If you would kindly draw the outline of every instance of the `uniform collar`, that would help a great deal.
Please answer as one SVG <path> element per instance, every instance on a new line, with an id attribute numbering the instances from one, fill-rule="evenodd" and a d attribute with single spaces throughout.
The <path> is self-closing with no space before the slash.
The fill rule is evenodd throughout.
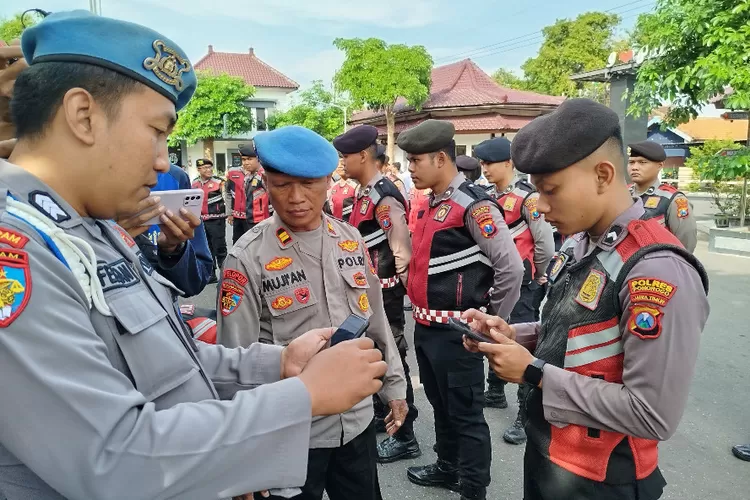
<path id="1" fill-rule="evenodd" d="M 450 199 L 455 192 L 466 180 L 466 179 L 463 173 L 459 172 L 453 179 L 446 190 L 444 192 L 436 196 L 434 192 L 430 196 L 430 206 L 435 206 L 441 202 Z"/>
<path id="2" fill-rule="evenodd" d="M 372 190 L 376 184 L 378 182 L 384 178 L 381 172 L 377 172 L 367 185 L 367 186 L 358 190 L 357 197 L 358 199 L 368 195 Z"/>
<path id="3" fill-rule="evenodd" d="M 633 184 L 631 189 L 631 193 L 634 197 L 638 197 L 644 195 L 649 195 L 654 194 L 655 191 L 661 184 L 658 178 L 643 192 L 639 192 L 637 184 Z"/>
<path id="4" fill-rule="evenodd" d="M 274 235 L 277 243 L 281 249 L 288 249 L 294 247 L 298 241 L 296 234 L 286 226 L 280 218 L 277 213 L 274 213 L 272 226 Z M 332 218 L 325 214 L 322 214 L 322 224 L 321 228 L 325 234 L 332 238 L 338 238 L 340 237 Z"/>
<path id="5" fill-rule="evenodd" d="M 47 216 L 50 221 L 63 228 L 71 228 L 83 223 L 84 219 L 60 196 L 38 178 L 20 167 L 4 160 L 0 159 L 0 184 L 7 186 L 8 192 L 20 202 L 32 206 Z M 5 204 L 4 194 L 2 203 Z"/>
<path id="6" fill-rule="evenodd" d="M 514 189 L 519 180 L 518 176 L 514 176 L 511 181 L 509 185 L 505 187 L 501 194 L 503 195 L 508 194 Z"/>
<path id="7" fill-rule="evenodd" d="M 597 240 L 595 246 L 605 251 L 611 251 L 627 236 L 628 232 L 627 228 L 630 222 L 641 218 L 645 212 L 642 200 L 638 198 L 634 200 L 634 203 L 617 217 L 602 235 Z M 590 238 L 587 234 L 580 239 L 588 245 Z"/>

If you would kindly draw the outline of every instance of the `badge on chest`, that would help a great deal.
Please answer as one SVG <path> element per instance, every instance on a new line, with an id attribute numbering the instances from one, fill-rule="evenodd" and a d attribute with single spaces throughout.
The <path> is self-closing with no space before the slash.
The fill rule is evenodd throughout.
<path id="1" fill-rule="evenodd" d="M 592 269 L 580 289 L 575 300 L 577 303 L 590 310 L 595 310 L 598 304 L 604 289 L 606 282 L 606 275 L 598 270 Z"/>

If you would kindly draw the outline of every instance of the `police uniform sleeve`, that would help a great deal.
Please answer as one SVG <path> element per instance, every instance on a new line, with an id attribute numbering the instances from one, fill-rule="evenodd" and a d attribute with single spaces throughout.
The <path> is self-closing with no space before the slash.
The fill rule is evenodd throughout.
<path id="1" fill-rule="evenodd" d="M 697 245 L 697 223 L 693 212 L 693 208 L 688 199 L 682 194 L 678 194 L 672 201 L 667 212 L 667 226 L 672 233 L 679 239 L 688 252 L 693 253 Z"/>
<path id="2" fill-rule="evenodd" d="M 72 273 L 46 248 L 32 239 L 23 249 L 29 256 L 29 273 L 25 283 L 30 297 L 20 314 L 0 329 L 0 444 L 65 498 L 111 498 L 114 492 L 127 492 L 128 498 L 221 498 L 269 488 L 297 486 L 305 482 L 311 418 L 311 399 L 303 383 L 295 378 L 237 393 L 233 401 L 210 400 L 179 404 L 160 411 L 135 388 L 127 376 L 113 367 L 107 356 L 107 346 L 97 334 L 91 321 L 88 303 Z M 244 354 L 245 364 L 273 365 L 261 345 Z"/>
<path id="3" fill-rule="evenodd" d="M 535 274 L 534 279 L 538 280 L 544 276 L 553 257 L 555 252 L 555 248 L 553 231 L 551 225 L 545 220 L 544 216 L 537 211 L 536 207 L 539 197 L 539 193 L 532 193 L 527 198 L 522 209 L 523 216 L 527 223 L 531 232 L 534 242 L 534 256 Z"/>
<path id="4" fill-rule="evenodd" d="M 199 295 L 208 283 L 212 272 L 212 259 L 202 222 L 195 230 L 193 239 L 187 241 L 181 253 L 169 255 L 157 250 L 157 261 L 155 266 L 158 272 L 171 281 L 184 292 L 186 297 Z"/>
<path id="5" fill-rule="evenodd" d="M 489 260 L 494 270 L 494 279 L 491 300 L 491 305 L 493 313 L 502 318 L 508 318 L 520 295 L 520 289 L 523 277 L 524 269 L 520 256 L 507 226 L 502 215 L 496 205 L 488 201 L 483 201 L 474 205 L 471 210 L 467 212 L 465 224 L 473 238 L 482 251 Z M 489 207 L 489 217 L 484 214 L 474 217 L 480 207 Z"/>
<path id="6" fill-rule="evenodd" d="M 386 210 L 378 215 L 378 223 L 386 234 L 391 249 L 395 257 L 396 271 L 399 275 L 403 283 L 407 283 L 408 273 L 408 268 L 412 253 L 411 239 L 407 221 L 405 208 L 402 204 L 392 197 L 385 197 L 378 207 L 378 210 Z"/>
<path id="7" fill-rule="evenodd" d="M 233 180 L 228 178 L 223 185 L 223 189 L 225 205 L 225 211 L 227 216 L 232 216 L 232 212 L 234 204 L 231 191 L 231 186 L 233 186 L 235 190 L 238 189 Z"/>
<path id="8" fill-rule="evenodd" d="M 682 416 L 686 404 L 700 344 L 700 337 L 709 314 L 709 306 L 698 272 L 683 259 L 670 252 L 660 252 L 646 255 L 629 273 L 619 294 L 619 298 L 623 313 L 620 323 L 624 353 L 623 384 L 613 383 L 547 365 L 544 370 L 542 391 L 545 417 L 551 424 L 561 427 L 571 424 L 619 432 L 627 435 L 654 440 L 665 440 L 673 435 Z M 635 283 L 640 279 L 657 280 L 672 287 L 672 292 L 640 293 L 631 294 L 629 289 L 631 280 Z M 664 305 L 656 305 L 652 300 L 667 301 Z"/>

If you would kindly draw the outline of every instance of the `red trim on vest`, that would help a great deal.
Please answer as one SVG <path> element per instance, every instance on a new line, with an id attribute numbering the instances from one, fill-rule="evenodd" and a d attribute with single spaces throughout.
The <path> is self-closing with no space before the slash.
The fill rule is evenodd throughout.
<path id="1" fill-rule="evenodd" d="M 670 184 L 663 183 L 659 185 L 659 189 L 674 194 L 678 193 L 678 189 L 673 186 Z"/>
<path id="2" fill-rule="evenodd" d="M 511 192 L 500 197 L 497 202 L 504 208 L 504 217 L 507 227 L 513 232 L 513 224 L 520 224 L 524 223 L 522 213 L 525 198 Z M 519 234 L 514 236 L 513 240 L 521 257 L 522 261 L 529 261 L 531 265 L 532 277 L 536 275 L 536 271 L 534 261 L 534 252 L 535 246 L 533 236 L 528 226 L 524 231 Z M 510 199 L 515 201 L 511 203 L 505 203 Z M 510 206 L 510 210 L 506 209 Z"/>
<path id="3" fill-rule="evenodd" d="M 246 175 L 242 169 L 237 169 L 233 168 L 228 171 L 226 181 L 227 185 L 226 189 L 233 194 L 232 217 L 240 219 L 246 219 L 246 205 L 245 180 Z"/>
<path id="4" fill-rule="evenodd" d="M 202 323 L 208 320 L 209 321 L 213 322 L 213 325 L 195 338 L 197 340 L 210 344 L 216 344 L 216 340 L 217 330 L 216 323 L 208 318 L 202 317 L 198 317 L 185 321 L 190 327 L 193 332 L 195 328 L 199 327 Z"/>
<path id="5" fill-rule="evenodd" d="M 354 200 L 356 190 L 357 189 L 349 185 L 341 185 L 337 183 L 331 188 L 330 199 L 330 207 L 333 216 L 339 219 L 345 218 L 343 213 L 345 202 L 348 198 Z"/>

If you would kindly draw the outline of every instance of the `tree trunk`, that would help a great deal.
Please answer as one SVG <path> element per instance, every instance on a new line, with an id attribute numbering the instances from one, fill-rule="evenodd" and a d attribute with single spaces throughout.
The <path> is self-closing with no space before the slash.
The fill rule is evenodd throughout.
<path id="1" fill-rule="evenodd" d="M 207 138 L 203 140 L 204 152 L 204 158 L 210 160 L 214 162 L 214 138 Z"/>
<path id="2" fill-rule="evenodd" d="M 395 161 L 394 157 L 395 139 L 395 117 L 392 106 L 385 108 L 387 132 L 387 154 L 391 162 Z"/>

